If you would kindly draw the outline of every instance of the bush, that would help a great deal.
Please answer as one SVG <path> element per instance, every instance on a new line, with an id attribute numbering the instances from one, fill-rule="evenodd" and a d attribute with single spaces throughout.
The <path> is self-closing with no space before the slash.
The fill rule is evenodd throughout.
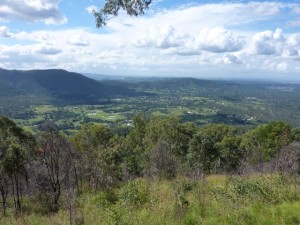
<path id="1" fill-rule="evenodd" d="M 299 199 L 299 194 L 294 195 L 296 194 L 291 187 L 295 182 L 291 181 L 293 184 L 288 184 L 284 177 L 277 175 L 273 175 L 269 177 L 246 178 L 242 177 L 234 177 L 230 178 L 228 186 L 230 192 L 234 194 L 237 199 L 242 199 L 243 197 L 247 199 L 261 202 L 277 204 L 286 201 L 294 201 Z"/>
<path id="2" fill-rule="evenodd" d="M 136 180 L 129 181 L 127 185 L 123 186 L 120 190 L 118 196 L 119 201 L 123 204 L 129 206 L 138 207 L 148 202 L 149 201 L 150 193 L 148 184 L 144 180 L 140 179 L 134 179 Z"/>

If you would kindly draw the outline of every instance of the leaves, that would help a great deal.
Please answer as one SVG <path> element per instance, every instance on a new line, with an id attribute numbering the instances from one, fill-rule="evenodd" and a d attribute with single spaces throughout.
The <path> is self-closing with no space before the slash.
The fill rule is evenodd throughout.
<path id="1" fill-rule="evenodd" d="M 113 17 L 118 16 L 118 14 L 120 10 L 124 10 L 129 16 L 138 16 L 144 14 L 145 10 L 148 9 L 149 5 L 151 4 L 152 0 L 106 0 L 104 7 L 99 11 L 94 11 L 93 13 L 95 17 L 96 21 L 96 26 L 97 28 L 102 27 L 106 25 L 107 21 Z"/>

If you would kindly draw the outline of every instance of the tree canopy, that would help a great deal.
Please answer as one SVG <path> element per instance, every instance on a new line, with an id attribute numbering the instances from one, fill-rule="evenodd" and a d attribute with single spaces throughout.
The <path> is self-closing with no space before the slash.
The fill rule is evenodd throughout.
<path id="1" fill-rule="evenodd" d="M 144 14 L 145 10 L 148 8 L 152 1 L 153 0 L 106 0 L 105 3 L 104 7 L 98 11 L 94 11 L 93 13 L 95 17 L 96 21 L 96 27 L 99 28 L 105 26 L 108 20 L 118 15 L 119 11 L 122 10 L 126 12 L 129 16 L 138 16 Z"/>

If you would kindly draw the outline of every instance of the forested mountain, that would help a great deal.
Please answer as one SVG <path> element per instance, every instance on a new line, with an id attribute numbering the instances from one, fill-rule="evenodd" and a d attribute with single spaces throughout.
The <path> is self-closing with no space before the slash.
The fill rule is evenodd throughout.
<path id="1" fill-rule="evenodd" d="M 89 78 L 77 73 L 69 72 L 62 70 L 32 70 L 28 71 L 8 70 L 0 69 L 0 98 L 5 98 L 9 97 L 12 98 L 20 97 L 25 100 L 32 99 L 38 103 L 44 103 L 48 101 L 54 103 L 54 102 L 75 103 L 96 103 L 102 98 L 107 98 L 119 96 L 135 96 L 136 92 L 125 87 L 116 87 L 113 85 L 107 85 Z"/>

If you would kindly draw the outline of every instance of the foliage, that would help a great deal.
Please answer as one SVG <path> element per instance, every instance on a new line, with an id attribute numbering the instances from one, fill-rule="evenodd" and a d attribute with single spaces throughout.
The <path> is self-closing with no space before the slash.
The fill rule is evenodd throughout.
<path id="1" fill-rule="evenodd" d="M 255 207 L 261 207 L 265 210 L 281 210 L 287 203 L 295 212 L 299 207 L 299 147 L 297 131 L 289 124 L 282 122 L 273 122 L 247 130 L 224 124 L 209 124 L 201 126 L 191 123 L 184 123 L 175 117 L 140 115 L 136 116 L 132 121 L 133 125 L 127 135 L 120 137 L 107 126 L 102 124 L 87 123 L 73 136 L 69 139 L 57 130 L 55 126 L 45 126 L 46 130 L 37 136 L 38 146 L 34 146 L 37 139 L 4 116 L 0 120 L 0 192 L 3 203 L 3 212 L 9 217 L 1 220 L 8 224 L 18 223 L 18 219 L 9 221 L 11 217 L 11 201 L 20 215 L 36 220 L 37 214 L 48 215 L 50 211 L 55 220 L 48 223 L 61 224 L 65 221 L 92 224 L 99 220 L 105 224 L 149 224 L 149 220 L 155 224 L 217 224 L 223 221 L 226 224 L 241 224 L 249 222 L 256 224 L 265 220 L 262 214 L 258 214 Z M 248 173 L 242 167 L 246 163 L 258 168 L 257 172 L 265 172 L 260 167 L 269 166 L 269 173 L 255 174 Z M 272 223 L 278 219 L 285 222 L 298 221 L 300 217 L 293 213 L 293 218 L 280 215 L 271 219 Z M 42 216 L 43 223 L 49 220 Z M 230 174 L 229 178 L 219 174 Z M 235 174 L 246 174 L 239 177 Z M 208 176 L 214 173 L 218 175 Z"/>
<path id="2" fill-rule="evenodd" d="M 7 70 L 0 70 L 0 81 L 3 86 L 11 88 L 1 91 L 0 96 L 8 99 L 14 99 L 14 101 L 18 102 L 18 98 L 21 98 L 20 105 L 50 104 L 56 104 L 61 105 L 62 103 L 69 104 L 83 104 L 92 103 L 90 104 L 101 103 L 98 99 L 116 96 L 135 96 L 137 93 L 125 87 L 114 86 L 101 83 L 77 73 L 74 73 L 63 70 L 33 70 L 29 71 Z M 18 103 L 13 105 L 18 106 Z"/>
<path id="3" fill-rule="evenodd" d="M 300 174 L 300 143 L 298 142 L 292 142 L 292 143 L 287 146 L 286 146 L 280 150 L 278 155 L 274 161 L 275 161 L 277 168 L 281 173 L 295 176 L 299 176 Z"/>
<path id="4" fill-rule="evenodd" d="M 96 189 L 114 184 L 117 181 L 121 179 L 122 170 L 121 165 L 123 161 L 123 147 L 121 142 L 120 144 L 120 139 L 114 136 L 108 128 L 104 126 L 91 123 L 86 123 L 82 128 L 72 139 L 73 142 L 78 153 L 80 163 L 79 168 L 81 175 L 81 183 L 88 182 L 89 186 Z"/>
<path id="5" fill-rule="evenodd" d="M 41 130 L 43 123 L 50 120 L 58 126 L 59 130 L 63 131 L 68 135 L 73 135 L 83 125 L 88 122 L 93 122 L 99 124 L 105 124 L 113 128 L 132 129 L 132 118 L 135 114 L 144 112 L 148 115 L 176 116 L 183 122 L 192 122 L 198 125 L 210 123 L 223 123 L 240 127 L 245 130 L 259 124 L 264 124 L 274 120 L 279 120 L 289 122 L 295 127 L 299 127 L 300 121 L 297 110 L 300 106 L 300 91 L 299 84 L 279 83 L 259 83 L 232 81 L 212 81 L 187 78 L 160 79 L 156 78 L 124 78 L 123 82 L 119 81 L 115 82 L 101 81 L 84 82 L 77 76 L 71 76 L 65 71 L 51 70 L 53 71 L 35 71 L 17 74 L 21 71 L 12 71 L 7 75 L 2 71 L 0 77 L 1 84 L 10 85 L 15 82 L 14 88 L 20 89 L 27 92 L 22 92 L 15 90 L 0 93 L 0 113 L 12 118 L 20 125 L 36 134 Z M 102 83 L 106 88 L 98 86 Z M 105 92 L 107 96 L 102 94 L 97 92 Z M 52 79 L 50 83 L 48 76 Z M 35 78 L 42 80 L 38 82 Z M 36 72 L 37 76 L 32 77 Z"/>
<path id="6" fill-rule="evenodd" d="M 8 187 L 11 186 L 12 191 L 14 199 L 14 203 L 17 215 L 21 210 L 22 183 L 23 181 L 28 179 L 27 171 L 26 166 L 33 155 L 33 150 L 36 142 L 34 138 L 30 133 L 26 132 L 21 128 L 17 126 L 14 122 L 5 117 L 0 116 L 0 145 L 1 143 L 0 152 L 0 173 L 3 174 L 3 178 L 1 180 L 1 192 L 3 203 L 3 209 L 5 214 L 6 203 L 6 199 L 8 194 Z M 9 178 L 11 185 L 7 182 Z"/>
<path id="7" fill-rule="evenodd" d="M 52 198 L 51 207 L 51 211 L 57 211 L 59 208 L 59 200 L 62 194 L 62 191 L 71 188 L 75 186 L 74 176 L 74 172 L 76 173 L 74 158 L 74 153 L 72 147 L 66 138 L 61 134 L 57 131 L 51 130 L 42 133 L 38 140 L 38 144 L 39 148 L 36 167 L 37 167 L 36 177 L 38 186 L 40 190 L 44 195 L 48 195 Z"/>
<path id="8" fill-rule="evenodd" d="M 236 129 L 230 126 L 223 124 L 207 124 L 199 130 L 197 134 L 193 138 L 190 143 L 188 156 L 187 154 L 189 164 L 197 169 L 197 168 L 205 172 L 217 172 L 223 163 L 222 159 L 228 160 L 227 158 L 232 155 L 226 152 L 229 151 L 226 149 L 229 142 L 235 140 L 231 138 L 228 138 L 236 133 Z M 231 163 L 236 163 L 235 161 Z"/>
<path id="9" fill-rule="evenodd" d="M 132 224 L 136 225 L 141 224 L 149 225 L 154 224 L 203 224 L 207 225 L 220 224 L 240 224 L 244 225 L 249 224 L 299 224 L 300 220 L 299 209 L 300 211 L 299 196 L 299 184 L 291 179 L 275 175 L 266 177 L 257 176 L 245 177 L 230 177 L 223 176 L 213 177 L 207 176 L 207 185 L 203 186 L 206 190 L 200 193 L 205 197 L 204 206 L 200 206 L 198 197 L 199 193 L 197 187 L 202 187 L 202 181 L 187 180 L 167 181 L 151 181 L 151 186 L 146 179 L 138 179 L 127 185 L 114 188 L 113 192 L 122 194 L 118 194 L 119 200 L 115 200 L 104 206 L 98 204 L 101 200 L 99 196 L 106 191 L 96 192 L 87 192 L 82 195 L 78 196 L 76 201 L 80 203 L 76 211 L 81 211 L 85 224 L 93 225 L 106 224 Z M 5 217 L 0 217 L 0 224 L 43 224 L 47 225 L 54 224 L 69 224 L 69 215 L 67 210 L 62 209 L 59 213 L 48 215 L 41 215 L 36 213 L 25 215 L 21 218 L 13 218 L 10 213 Z M 188 206 L 184 203 L 177 207 L 184 209 L 184 213 L 179 214 L 175 207 L 178 203 L 188 201 Z M 174 195 L 174 186 L 181 190 L 179 195 Z M 136 195 L 136 188 L 140 189 Z M 113 191 L 109 191 L 107 195 Z"/>
<path id="10" fill-rule="evenodd" d="M 281 148 L 287 145 L 292 142 L 295 138 L 293 134 L 291 125 L 283 122 L 274 121 L 264 125 L 260 125 L 255 129 L 248 132 L 244 135 L 243 140 L 241 144 L 243 148 L 247 151 L 253 162 L 267 161 L 276 156 L 276 155 Z"/>
<path id="11" fill-rule="evenodd" d="M 149 201 L 149 188 L 147 182 L 141 179 L 137 179 L 130 181 L 124 186 L 119 190 L 118 198 L 121 203 L 122 204 L 126 206 L 141 207 L 141 206 Z"/>
<path id="12" fill-rule="evenodd" d="M 93 12 L 96 19 L 96 25 L 98 28 L 106 25 L 107 20 L 108 20 L 113 16 L 117 16 L 119 12 L 121 9 L 125 11 L 130 16 L 137 16 L 143 14 L 144 14 L 145 9 L 147 9 L 149 5 L 150 5 L 152 0 L 106 0 L 104 7 L 98 12 L 95 11 Z"/>

